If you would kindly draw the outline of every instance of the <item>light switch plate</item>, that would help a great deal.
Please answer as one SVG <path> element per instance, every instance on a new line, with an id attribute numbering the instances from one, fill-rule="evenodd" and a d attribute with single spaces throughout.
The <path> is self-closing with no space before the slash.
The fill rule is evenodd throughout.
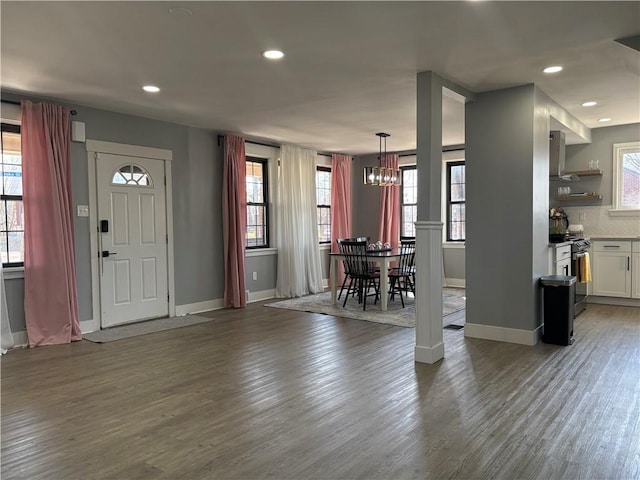
<path id="1" fill-rule="evenodd" d="M 77 208 L 77 216 L 80 217 L 88 217 L 89 215 L 89 209 L 88 205 L 78 205 Z"/>

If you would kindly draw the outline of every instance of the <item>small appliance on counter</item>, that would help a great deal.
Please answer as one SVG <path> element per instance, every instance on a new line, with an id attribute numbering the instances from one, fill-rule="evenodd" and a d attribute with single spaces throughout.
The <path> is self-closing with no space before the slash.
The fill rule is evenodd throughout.
<path id="1" fill-rule="evenodd" d="M 569 236 L 577 239 L 581 239 L 584 238 L 584 228 L 582 224 L 569 224 L 568 227 L 568 232 Z"/>
<path id="2" fill-rule="evenodd" d="M 569 225 L 569 221 L 568 216 L 562 208 L 558 207 L 551 207 L 549 214 L 549 243 L 560 243 L 565 241 L 567 237 L 567 233 Z"/>

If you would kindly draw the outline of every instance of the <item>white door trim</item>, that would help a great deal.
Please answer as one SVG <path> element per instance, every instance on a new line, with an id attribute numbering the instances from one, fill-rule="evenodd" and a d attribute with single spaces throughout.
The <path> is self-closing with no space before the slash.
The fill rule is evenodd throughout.
<path id="1" fill-rule="evenodd" d="M 175 300 L 173 215 L 172 202 L 172 177 L 171 172 L 172 150 L 94 140 L 86 140 L 86 145 L 88 168 L 89 212 L 91 268 L 93 325 L 95 330 L 99 330 L 102 323 L 100 304 L 99 266 L 98 255 L 98 230 L 97 199 L 96 157 L 98 153 L 105 153 L 136 157 L 150 158 L 164 161 L 166 178 L 165 200 L 166 212 L 166 224 L 168 237 L 167 250 L 167 267 L 169 298 L 169 316 L 175 316 L 176 305 Z"/>

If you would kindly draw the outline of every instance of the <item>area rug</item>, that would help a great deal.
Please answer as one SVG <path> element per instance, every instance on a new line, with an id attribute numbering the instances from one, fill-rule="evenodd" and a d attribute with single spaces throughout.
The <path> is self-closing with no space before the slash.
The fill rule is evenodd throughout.
<path id="1" fill-rule="evenodd" d="M 142 335 L 193 325 L 214 320 L 211 318 L 192 315 L 185 315 L 183 316 L 173 317 L 144 321 L 121 326 L 112 327 L 89 333 L 83 335 L 83 339 L 96 343 L 105 343 Z"/>
<path id="2" fill-rule="evenodd" d="M 331 292 L 322 293 L 265 304 L 265 306 L 316 313 L 328 314 L 333 316 L 388 324 L 405 327 L 415 327 L 415 301 L 413 297 L 405 298 L 405 308 L 403 308 L 399 298 L 388 302 L 388 308 L 386 312 L 382 311 L 379 302 L 374 305 L 368 301 L 366 311 L 363 311 L 362 305 L 358 303 L 356 298 L 350 298 L 343 309 L 341 300 L 335 305 L 331 305 Z M 443 325 L 447 325 L 446 316 L 461 310 L 465 309 L 465 289 L 445 287 L 443 291 Z"/>

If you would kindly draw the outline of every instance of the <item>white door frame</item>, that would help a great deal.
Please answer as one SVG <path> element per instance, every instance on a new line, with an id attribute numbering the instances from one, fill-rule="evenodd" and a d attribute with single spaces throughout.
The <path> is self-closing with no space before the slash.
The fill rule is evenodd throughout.
<path id="1" fill-rule="evenodd" d="M 168 237 L 167 248 L 167 268 L 169 296 L 169 316 L 175 316 L 176 305 L 175 300 L 173 229 L 172 190 L 172 179 L 171 168 L 172 154 L 171 150 L 86 139 L 86 144 L 88 171 L 89 211 L 90 244 L 91 258 L 92 306 L 93 315 L 92 330 L 99 330 L 102 324 L 101 309 L 98 249 L 97 183 L 96 166 L 97 153 L 103 153 L 160 160 L 164 161 L 166 180 L 165 200 L 166 212 L 166 224 Z"/>

